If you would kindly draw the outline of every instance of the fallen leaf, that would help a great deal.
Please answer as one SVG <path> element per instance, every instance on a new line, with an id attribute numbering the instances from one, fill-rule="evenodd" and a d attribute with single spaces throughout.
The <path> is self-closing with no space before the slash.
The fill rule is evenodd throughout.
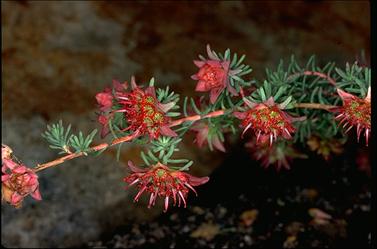
<path id="1" fill-rule="evenodd" d="M 288 236 L 283 245 L 283 248 L 294 248 L 298 245 L 297 238 L 296 236 Z"/>
<path id="2" fill-rule="evenodd" d="M 308 211 L 309 215 L 313 218 L 310 223 L 312 225 L 325 225 L 329 224 L 332 217 L 331 215 L 317 208 L 310 208 Z"/>
<path id="3" fill-rule="evenodd" d="M 251 226 L 253 224 L 257 217 L 259 212 L 258 211 L 257 209 L 251 209 L 253 210 L 248 210 L 243 212 L 240 217 L 241 220 L 243 224 L 247 226 Z"/>
<path id="4" fill-rule="evenodd" d="M 220 226 L 211 222 L 207 223 L 205 223 L 199 226 L 196 230 L 192 232 L 190 236 L 194 238 L 203 238 L 209 241 L 210 240 L 212 240 L 220 231 Z"/>

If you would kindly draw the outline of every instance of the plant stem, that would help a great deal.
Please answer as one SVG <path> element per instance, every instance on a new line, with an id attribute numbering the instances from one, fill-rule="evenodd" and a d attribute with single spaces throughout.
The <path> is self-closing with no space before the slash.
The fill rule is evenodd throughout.
<path id="1" fill-rule="evenodd" d="M 51 167 L 56 166 L 65 162 L 84 155 L 88 155 L 84 152 L 79 152 L 75 153 L 72 153 L 68 155 L 61 157 L 49 162 L 43 164 L 39 164 L 34 168 L 34 172 L 38 172 Z M 203 116 L 199 115 L 190 116 L 173 121 L 170 125 L 170 127 L 177 126 L 185 122 L 190 121 L 194 122 L 202 119 L 220 116 L 224 114 L 227 110 L 218 110 L 207 114 Z M 121 143 L 130 141 L 140 135 L 137 131 L 136 133 L 126 136 L 118 138 L 114 140 L 110 143 L 104 143 L 91 147 L 90 150 L 92 152 L 96 152 Z M 329 110 L 335 106 L 326 105 L 315 103 L 299 103 L 294 106 L 297 108 L 301 108 L 318 109 Z"/>
<path id="2" fill-rule="evenodd" d="M 43 164 L 39 164 L 33 169 L 35 173 L 51 167 L 61 164 L 65 162 L 81 156 L 86 155 L 86 153 L 82 152 L 76 152 L 78 153 L 73 153 L 56 159 L 52 161 Z M 110 143 L 103 143 L 90 148 L 89 148 L 91 152 L 93 152 L 101 150 L 121 143 L 130 141 L 140 135 L 137 133 L 135 133 L 128 136 L 121 137 L 114 140 Z M 183 122 L 200 120 L 206 118 L 220 116 L 224 114 L 225 110 L 217 110 L 219 111 L 215 111 L 203 116 L 197 115 L 192 116 L 183 118 L 172 122 L 169 127 L 177 126 L 183 123 Z"/>
<path id="3" fill-rule="evenodd" d="M 289 79 L 296 76 L 303 75 L 311 75 L 318 76 L 318 77 L 326 79 L 329 83 L 336 87 L 336 81 L 328 75 L 326 75 L 326 74 L 314 71 L 305 71 L 301 73 L 297 73 L 293 74 L 287 78 Z"/>
<path id="4" fill-rule="evenodd" d="M 320 109 L 328 111 L 331 109 L 337 107 L 335 106 L 322 104 L 316 103 L 297 103 L 293 106 L 296 108 L 301 108 L 316 109 Z"/>

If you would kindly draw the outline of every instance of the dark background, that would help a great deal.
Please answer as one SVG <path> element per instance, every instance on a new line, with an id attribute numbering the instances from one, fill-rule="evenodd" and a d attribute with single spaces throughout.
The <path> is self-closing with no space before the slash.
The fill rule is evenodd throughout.
<path id="1" fill-rule="evenodd" d="M 205 54 L 205 46 L 208 42 L 215 51 L 223 51 L 227 48 L 239 54 L 246 54 L 246 62 L 254 68 L 253 77 L 263 80 L 265 67 L 275 67 L 281 58 L 288 58 L 293 52 L 299 60 L 304 61 L 312 54 L 316 54 L 319 62 L 335 61 L 341 67 L 347 62 L 353 62 L 363 48 L 369 60 L 370 46 L 370 13 L 368 1 L 273 1 L 173 2 L 165 1 L 143 2 L 64 2 L 2 1 L 2 137 L 2 142 L 12 147 L 17 156 L 30 166 L 54 159 L 55 153 L 47 149 L 47 145 L 40 136 L 47 124 L 61 119 L 66 123 L 72 123 L 74 129 L 88 131 L 98 127 L 95 114 L 96 108 L 94 95 L 110 84 L 112 79 L 129 80 L 131 75 L 135 75 L 138 81 L 147 81 L 154 75 L 158 86 L 170 85 L 175 91 L 192 97 L 195 82 L 189 78 L 197 70 L 192 61 L 199 54 Z M 40 178 L 43 201 L 38 203 L 27 198 L 22 209 L 16 210 L 9 206 L 2 205 L 2 244 L 9 247 L 72 246 L 95 240 L 106 231 L 135 219 L 139 221 L 152 219 L 162 213 L 160 208 L 148 210 L 143 202 L 134 205 L 131 200 L 134 192 L 124 192 L 122 178 L 127 172 L 124 163 L 128 160 L 140 161 L 138 148 L 124 145 L 120 163 L 115 160 L 115 151 L 109 150 L 100 158 L 80 158 L 41 173 Z M 188 138 L 182 149 L 184 154 L 196 162 L 191 171 L 196 175 L 208 175 L 227 157 L 221 153 L 198 150 Z"/>

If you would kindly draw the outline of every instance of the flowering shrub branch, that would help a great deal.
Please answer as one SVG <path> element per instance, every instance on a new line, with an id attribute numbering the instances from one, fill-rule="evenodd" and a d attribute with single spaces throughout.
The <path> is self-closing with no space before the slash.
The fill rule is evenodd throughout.
<path id="1" fill-rule="evenodd" d="M 306 158 L 305 152 L 296 148 L 295 144 L 304 144 L 303 148 L 321 151 L 328 151 L 317 145 L 320 141 L 338 141 L 339 146 L 344 143 L 348 132 L 355 126 L 358 142 L 363 132 L 367 146 L 371 131 L 370 118 L 371 113 L 370 96 L 370 68 L 347 64 L 345 71 L 335 67 L 335 63 L 329 63 L 322 67 L 316 65 L 314 56 L 310 57 L 305 67 L 301 67 L 292 55 L 287 68 L 281 61 L 276 70 L 266 69 L 266 78 L 262 83 L 255 79 L 250 79 L 251 67 L 243 63 L 245 56 L 231 55 L 229 48 L 223 53 L 214 52 L 207 44 L 207 57 L 200 55 L 198 60 L 193 60 L 199 71 L 190 77 L 197 82 L 195 90 L 203 95 L 197 98 L 185 97 L 180 102 L 180 95 L 168 88 L 155 88 L 155 78 L 144 84 L 138 84 L 133 76 L 130 82 L 113 80 L 112 87 L 108 87 L 95 96 L 98 104 L 98 121 L 101 127 L 100 137 L 112 136 L 112 142 L 92 145 L 96 129 L 86 136 L 81 131 L 76 135 L 71 133 L 71 125 L 64 127 L 62 122 L 48 126 L 42 135 L 50 145 L 50 149 L 55 149 L 65 156 L 29 169 L 15 158 L 11 149 L 4 144 L 2 148 L 2 199 L 15 207 L 20 207 L 23 199 L 30 194 L 36 201 L 41 199 L 37 173 L 81 156 L 99 155 L 109 147 L 116 146 L 118 158 L 123 143 L 131 142 L 143 145 L 145 149 L 139 153 L 145 165 L 135 166 L 131 161 L 127 162 L 131 172 L 124 180 L 128 187 L 135 187 L 139 190 L 133 201 L 138 201 L 143 194 L 149 194 L 148 207 L 154 206 L 158 198 L 163 199 L 164 211 L 168 210 L 170 204 L 186 207 L 189 191 L 196 193 L 195 187 L 207 183 L 209 177 L 196 177 L 186 172 L 195 163 L 191 160 L 174 156 L 188 131 L 196 134 L 194 142 L 200 147 L 207 146 L 211 150 L 226 152 L 227 145 L 226 136 L 231 133 L 247 140 L 245 145 L 253 158 L 260 161 L 263 167 L 275 166 L 277 170 L 290 168 L 289 162 L 294 158 Z M 327 152 L 325 159 L 330 158 Z"/>

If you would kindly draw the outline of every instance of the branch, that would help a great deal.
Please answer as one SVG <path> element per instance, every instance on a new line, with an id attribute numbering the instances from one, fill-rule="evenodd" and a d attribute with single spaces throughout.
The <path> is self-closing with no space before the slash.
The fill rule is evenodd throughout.
<path id="1" fill-rule="evenodd" d="M 336 81 L 328 75 L 326 75 L 326 74 L 314 71 L 306 71 L 302 72 L 293 74 L 292 75 L 288 77 L 288 80 L 296 76 L 305 75 L 311 75 L 318 76 L 318 77 L 326 79 L 329 83 L 336 87 Z"/>
<path id="2" fill-rule="evenodd" d="M 73 153 L 54 160 L 43 164 L 39 164 L 34 168 L 34 172 L 38 172 L 51 167 L 61 164 L 65 162 L 87 154 L 84 152 L 80 152 L 78 153 Z M 196 121 L 207 118 L 215 117 L 219 116 L 224 115 L 227 110 L 218 110 L 207 114 L 203 116 L 197 115 L 187 117 L 176 120 L 171 123 L 170 126 L 171 127 L 177 126 L 185 122 L 190 121 Z M 112 146 L 125 142 L 128 142 L 140 135 L 138 132 L 134 133 L 134 134 L 116 139 L 109 143 L 103 143 L 90 148 L 90 151 L 93 152 L 105 149 Z M 335 107 L 335 106 L 319 104 L 317 103 L 299 103 L 294 105 L 294 107 L 299 108 L 319 109 L 328 110 Z"/>
<path id="3" fill-rule="evenodd" d="M 336 107 L 337 106 L 321 104 L 317 103 L 297 103 L 293 106 L 296 108 L 301 108 L 316 109 L 320 109 L 328 111 Z"/>

